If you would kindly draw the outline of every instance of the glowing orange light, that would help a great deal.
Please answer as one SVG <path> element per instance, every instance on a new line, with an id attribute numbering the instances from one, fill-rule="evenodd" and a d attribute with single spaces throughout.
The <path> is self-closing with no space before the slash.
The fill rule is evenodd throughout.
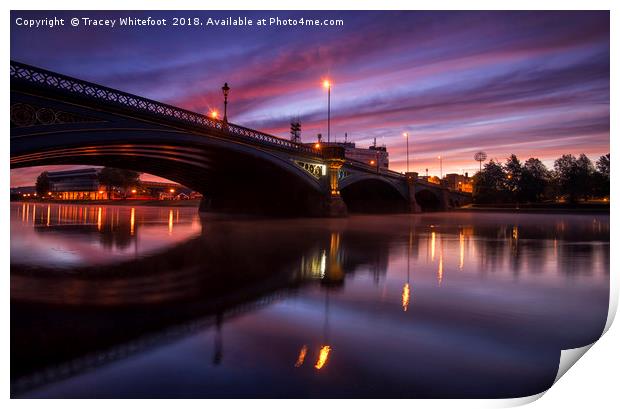
<path id="1" fill-rule="evenodd" d="M 218 117 L 218 111 L 216 110 L 212 110 L 214 111 L 211 111 L 210 115 L 213 119 L 217 119 Z"/>
<path id="2" fill-rule="evenodd" d="M 132 189 L 131 192 L 131 193 L 135 193 L 134 194 L 138 191 L 136 189 Z"/>
<path id="3" fill-rule="evenodd" d="M 170 193 L 174 193 L 175 191 L 174 187 L 173 189 L 172 187 L 169 191 Z"/>
<path id="4" fill-rule="evenodd" d="M 440 254 L 437 276 L 438 285 L 441 286 L 443 279 L 443 258 L 441 254 L 440 252 Z"/>
<path id="5" fill-rule="evenodd" d="M 319 353 L 319 357 L 316 364 L 315 363 L 315 368 L 320 370 L 327 362 L 331 350 L 331 346 L 326 345 L 321 348 L 321 349 Z"/>
<path id="6" fill-rule="evenodd" d="M 410 288 L 409 283 L 405 283 L 403 287 L 402 296 L 402 307 L 405 312 L 409 309 L 408 308 L 410 300 Z"/>
<path id="7" fill-rule="evenodd" d="M 326 79 L 326 80 L 323 81 L 323 87 L 327 89 L 331 87 L 331 85 L 330 81 Z"/>
<path id="8" fill-rule="evenodd" d="M 97 193 L 102 194 L 105 192 L 101 190 Z"/>
<path id="9" fill-rule="evenodd" d="M 52 192 L 48 192 L 48 195 L 52 195 Z"/>
<path id="10" fill-rule="evenodd" d="M 135 208 L 132 207 L 130 213 L 130 235 L 134 235 L 135 227 Z"/>
<path id="11" fill-rule="evenodd" d="M 103 208 L 99 207 L 97 213 L 97 229 L 100 230 L 101 230 L 102 222 L 102 209 Z M 60 212 L 60 209 L 59 210 Z"/>
<path id="12" fill-rule="evenodd" d="M 295 364 L 295 367 L 299 367 L 302 366 L 305 360 L 305 358 L 307 354 L 308 347 L 305 345 L 303 345 L 300 351 L 299 355 Z"/>
<path id="13" fill-rule="evenodd" d="M 370 165 L 375 165 L 375 161 L 373 160 L 371 160 L 370 163 Z"/>
<path id="14" fill-rule="evenodd" d="M 408 133 L 406 132 L 404 132 L 403 135 L 404 137 L 408 137 Z"/>
<path id="15" fill-rule="evenodd" d="M 320 143 L 316 143 L 314 146 L 316 149 L 320 149 Z"/>

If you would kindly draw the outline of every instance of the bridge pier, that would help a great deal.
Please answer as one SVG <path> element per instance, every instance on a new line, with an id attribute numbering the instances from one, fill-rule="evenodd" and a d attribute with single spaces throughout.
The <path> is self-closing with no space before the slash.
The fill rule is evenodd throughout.
<path id="1" fill-rule="evenodd" d="M 451 209 L 450 200 L 450 193 L 449 189 L 445 186 L 442 185 L 440 192 L 440 210 L 445 211 L 449 210 Z"/>
<path id="2" fill-rule="evenodd" d="M 211 209 L 211 199 L 205 196 L 203 196 L 200 202 L 199 207 L 199 212 L 202 213 L 206 213 L 210 211 Z"/>
<path id="3" fill-rule="evenodd" d="M 328 192 L 325 200 L 323 212 L 326 217 L 345 217 L 347 214 L 347 207 L 341 196 L 339 188 L 339 173 L 345 162 L 344 155 L 344 148 L 340 147 L 326 147 L 323 154 L 327 162 L 327 173 L 329 183 Z"/>
<path id="4" fill-rule="evenodd" d="M 408 192 L 408 202 L 407 204 L 409 213 L 419 213 L 422 211 L 421 207 L 417 202 L 415 195 L 415 183 L 418 178 L 418 172 L 407 172 L 405 173 Z"/>

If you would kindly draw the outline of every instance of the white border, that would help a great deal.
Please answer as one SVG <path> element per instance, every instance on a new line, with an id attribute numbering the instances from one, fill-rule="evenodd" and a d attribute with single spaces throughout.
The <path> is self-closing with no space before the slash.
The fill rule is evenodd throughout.
<path id="1" fill-rule="evenodd" d="M 315 0 L 311 2 L 293 2 L 282 0 L 265 0 L 258 2 L 231 0 L 223 2 L 189 1 L 109 0 L 105 2 L 86 2 L 74 0 L 58 0 L 53 2 L 37 0 L 5 2 L 7 20 L 10 9 L 23 10 L 73 9 L 78 10 L 138 10 L 142 9 L 175 10 L 279 10 L 388 10 L 392 9 L 415 10 L 611 10 L 611 134 L 616 134 L 618 112 L 614 103 L 618 90 L 618 82 L 613 73 L 618 71 L 618 24 L 620 20 L 616 14 L 620 4 L 617 0 L 559 1 L 527 0 L 515 1 L 470 0 L 466 1 L 452 0 L 417 1 L 393 0 L 347 2 L 340 0 Z M 318 405 L 336 406 L 344 404 L 374 406 L 378 404 L 399 407 L 406 405 L 422 405 L 426 407 L 501 407 L 521 405 L 533 401 L 533 407 L 542 408 L 561 406 L 572 407 L 609 407 L 618 402 L 617 381 L 619 360 L 620 332 L 617 324 L 609 329 L 618 306 L 618 266 L 617 257 L 612 250 L 611 259 L 611 285 L 610 312 L 604 336 L 592 346 L 585 359 L 579 360 L 571 370 L 539 400 L 541 395 L 513 400 L 426 400 L 406 401 L 389 400 L 378 402 L 373 400 L 341 402 L 337 401 L 287 400 L 221 401 L 186 400 L 174 403 L 203 409 L 205 405 L 248 405 L 273 408 L 293 405 L 303 408 Z M 3 222 L 1 251 L 5 274 L 2 286 L 5 297 L 2 312 L 2 329 L 9 329 L 9 309 L 10 290 L 9 281 L 10 234 L 9 211 L 9 170 L 7 165 L 0 178 L 0 189 L 4 198 L 1 203 Z M 78 407 L 86 403 L 79 400 L 48 400 L 44 401 L 12 400 L 7 403 L 16 407 L 28 407 L 40 404 L 52 408 Z M 85 404 L 94 407 L 149 405 L 154 407 L 167 408 L 171 402 L 163 401 L 124 401 L 92 400 Z M 10 352 L 9 337 L 5 335 L 1 341 L 6 363 L 2 376 L 2 385 L 5 391 L 4 396 L 7 401 L 10 395 Z M 9 108 L 9 75 L 2 77 L 3 96 L 3 112 L 8 116 Z M 3 53 L 10 60 L 10 23 L 3 26 Z M 9 133 L 7 128 L 0 141 L 1 151 L 9 163 Z M 611 234 L 611 244 L 618 243 L 618 232 L 612 227 Z M 618 205 L 612 200 L 612 222 L 617 214 Z M 612 184 L 612 198 L 618 197 L 618 184 Z M 615 166 L 612 170 L 612 180 L 619 180 Z M 611 151 L 617 144 L 611 140 Z"/>

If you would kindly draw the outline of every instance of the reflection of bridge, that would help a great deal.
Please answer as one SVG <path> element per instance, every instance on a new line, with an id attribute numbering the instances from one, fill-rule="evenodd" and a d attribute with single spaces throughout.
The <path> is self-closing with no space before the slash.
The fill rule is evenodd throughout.
<path id="1" fill-rule="evenodd" d="M 346 214 L 347 209 L 354 211 L 415 211 L 447 208 L 464 204 L 470 200 L 469 194 L 450 191 L 445 187 L 420 181 L 412 174 L 405 175 L 345 159 L 343 148 L 335 147 L 314 148 L 165 104 L 16 62 L 11 62 L 11 168 L 53 164 L 89 164 L 128 168 L 153 174 L 181 183 L 206 195 L 200 209 L 229 212 L 322 215 L 336 216 Z"/>

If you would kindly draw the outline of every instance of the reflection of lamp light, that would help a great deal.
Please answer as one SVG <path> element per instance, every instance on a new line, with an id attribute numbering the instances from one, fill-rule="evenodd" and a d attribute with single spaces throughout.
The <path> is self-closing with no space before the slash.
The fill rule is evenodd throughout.
<path id="1" fill-rule="evenodd" d="M 299 367 L 302 366 L 305 360 L 305 356 L 306 358 L 308 348 L 307 345 L 303 345 L 299 353 L 297 360 L 295 364 L 295 367 Z"/>
<path id="2" fill-rule="evenodd" d="M 405 283 L 403 287 L 402 296 L 402 308 L 405 313 L 408 309 L 410 298 L 410 288 L 409 283 Z"/>
<path id="3" fill-rule="evenodd" d="M 409 237 L 407 249 L 407 278 L 406 282 L 403 286 L 402 295 L 402 307 L 404 312 L 407 312 L 410 302 L 410 265 L 411 251 L 413 239 L 413 234 L 411 230 L 411 224 L 409 227 Z"/>
<path id="4" fill-rule="evenodd" d="M 316 365 L 315 363 L 315 368 L 319 370 L 327 363 L 331 349 L 332 348 L 328 345 L 323 345 L 319 352 L 319 356 Z"/>

